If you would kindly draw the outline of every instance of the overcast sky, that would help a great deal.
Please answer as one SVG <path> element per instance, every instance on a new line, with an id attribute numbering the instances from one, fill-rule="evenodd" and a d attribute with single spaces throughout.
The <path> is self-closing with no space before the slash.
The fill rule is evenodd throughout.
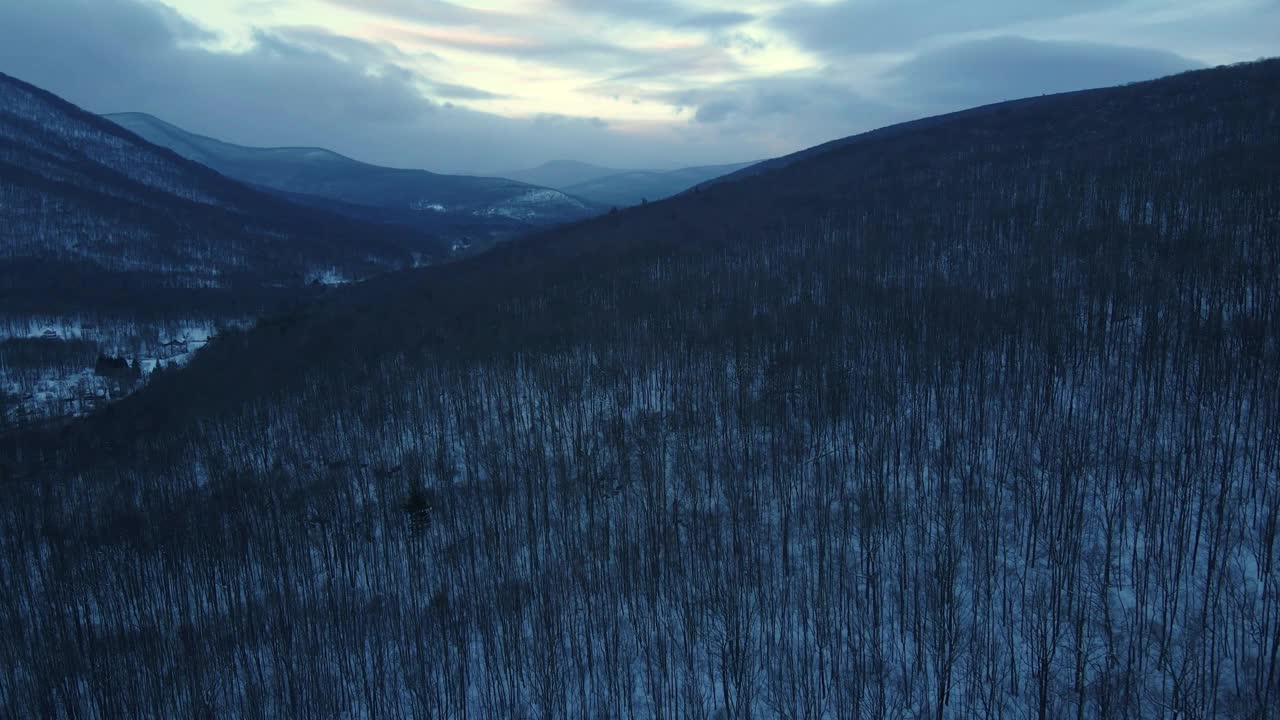
<path id="1" fill-rule="evenodd" d="M 559 158 L 620 167 L 667 167 L 763 159 L 906 119 L 1011 98 L 1153 78 L 1187 69 L 1280 55 L 1280 0 L 857 0 L 798 2 L 754 0 L 0 0 L 0 70 L 53 91 L 94 112 L 142 111 L 200 133 L 247 145 L 316 145 L 379 164 L 461 173 L 495 173 Z"/>

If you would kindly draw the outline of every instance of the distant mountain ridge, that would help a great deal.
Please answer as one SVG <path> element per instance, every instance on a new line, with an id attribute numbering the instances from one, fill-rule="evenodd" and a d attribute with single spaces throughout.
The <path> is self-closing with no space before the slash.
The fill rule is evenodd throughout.
<path id="1" fill-rule="evenodd" d="M 388 168 L 361 162 L 323 148 L 305 147 L 262 148 L 241 146 L 188 131 L 145 113 L 124 113 L 103 116 L 144 138 L 235 179 L 290 196 L 312 196 L 341 202 L 332 209 L 369 220 L 378 215 L 385 220 L 410 224 L 435 231 L 508 233 L 583 219 L 600 213 L 604 209 L 562 191 L 502 178 L 438 174 L 423 170 Z M 368 213 L 371 208 L 384 212 Z"/>
<path id="2" fill-rule="evenodd" d="M 234 287 L 301 284 L 311 275 L 337 273 L 357 278 L 414 263 L 414 257 L 448 254 L 437 239 L 405 228 L 378 227 L 310 209 L 258 192 L 18 79 L 0 74 L 0 227 L 0 287 L 28 287 L 42 291 L 63 284 L 126 283 L 135 287 Z"/>
<path id="3" fill-rule="evenodd" d="M 554 160 L 534 167 L 503 172 L 499 174 L 522 182 L 556 188 L 567 187 L 613 175 L 629 172 L 625 169 L 605 167 L 589 163 L 570 160 Z"/>
<path id="4" fill-rule="evenodd" d="M 623 207 L 667 198 L 700 184 L 754 166 L 754 162 L 681 168 L 673 170 L 645 170 L 608 168 L 574 161 L 553 161 L 534 168 L 507 173 L 512 177 L 523 181 L 555 188 L 569 194 L 608 206 Z"/>

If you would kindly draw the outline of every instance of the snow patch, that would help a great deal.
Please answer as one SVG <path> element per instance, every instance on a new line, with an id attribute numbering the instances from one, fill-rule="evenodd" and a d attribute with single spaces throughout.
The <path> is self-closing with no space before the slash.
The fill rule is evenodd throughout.
<path id="1" fill-rule="evenodd" d="M 334 268 L 314 270 L 307 275 L 307 283 L 317 283 L 327 286 L 334 286 L 348 284 L 353 281 Z"/>
<path id="2" fill-rule="evenodd" d="M 430 211 L 438 213 L 443 213 L 447 212 L 447 207 L 440 203 L 421 200 L 411 203 L 411 209 L 418 211 Z"/>

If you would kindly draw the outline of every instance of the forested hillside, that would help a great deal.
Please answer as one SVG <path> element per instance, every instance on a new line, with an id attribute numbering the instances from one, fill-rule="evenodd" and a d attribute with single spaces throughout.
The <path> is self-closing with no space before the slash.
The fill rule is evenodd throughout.
<path id="1" fill-rule="evenodd" d="M 989 108 L 865 136 L 769 170 L 514 243 L 450 266 L 389 275 L 217 339 L 189 365 L 54 439 L 31 434 L 7 441 L 1 510 L 0 708 L 44 716 L 635 718 L 1267 718 L 1280 701 L 1280 317 L 1280 60 Z"/>

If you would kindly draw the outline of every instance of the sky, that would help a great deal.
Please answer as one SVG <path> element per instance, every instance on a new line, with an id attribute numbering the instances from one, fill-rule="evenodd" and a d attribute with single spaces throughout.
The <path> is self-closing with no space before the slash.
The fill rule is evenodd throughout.
<path id="1" fill-rule="evenodd" d="M 453 0 L 0 0 L 0 71 L 50 90 L 93 112 L 145 112 L 198 133 L 249 146 L 322 146 L 367 162 L 453 173 L 498 174 L 554 160 L 573 160 L 620 168 L 666 168 L 764 159 L 900 121 L 1007 99 L 1149 79 L 1190 69 L 1280 55 L 1280 0 Z"/>

